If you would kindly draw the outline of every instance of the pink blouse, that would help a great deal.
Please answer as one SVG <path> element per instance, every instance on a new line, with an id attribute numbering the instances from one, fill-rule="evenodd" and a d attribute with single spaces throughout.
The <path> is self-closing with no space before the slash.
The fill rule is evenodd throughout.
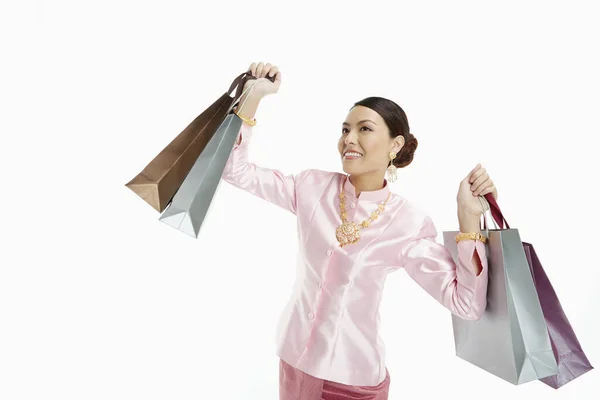
<path id="1" fill-rule="evenodd" d="M 367 228 L 361 230 L 361 238 L 357 243 L 340 247 L 334 234 L 340 224 L 339 197 L 343 174 L 310 169 L 291 176 L 275 170 L 261 167 L 249 161 L 247 151 L 253 128 L 244 123 L 222 176 L 225 181 L 294 213 L 297 217 L 299 248 L 297 259 L 297 275 L 291 298 L 283 310 L 278 324 L 276 350 L 278 356 L 289 364 L 315 377 L 349 385 L 372 386 L 379 384 L 386 377 L 384 344 L 379 335 L 380 316 L 379 305 L 387 274 L 402 268 L 426 291 L 454 314 L 466 319 L 479 319 L 485 309 L 488 275 L 485 245 L 478 241 L 462 241 L 458 243 L 458 257 L 456 265 L 447 248 L 436 242 L 437 232 L 431 217 L 401 196 L 392 193 L 384 212 Z M 348 179 L 345 186 L 348 219 L 358 223 L 366 219 L 390 193 L 388 185 L 379 190 L 362 192 L 357 198 L 353 185 Z M 472 259 L 474 251 L 478 252 L 483 268 L 479 275 L 475 275 Z"/>

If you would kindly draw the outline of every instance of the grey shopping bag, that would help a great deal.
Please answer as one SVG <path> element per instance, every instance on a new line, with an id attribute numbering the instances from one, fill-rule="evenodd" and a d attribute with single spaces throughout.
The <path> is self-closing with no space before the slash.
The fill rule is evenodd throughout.
<path id="1" fill-rule="evenodd" d="M 198 158 L 178 190 L 169 206 L 161 216 L 159 220 L 197 239 L 202 225 L 220 183 L 224 170 L 242 126 L 242 120 L 231 111 L 225 118 Z M 241 97 L 245 99 L 239 107 L 241 110 L 248 96 L 243 96 L 252 91 L 257 82 L 255 79 L 244 91 Z"/>
<path id="2" fill-rule="evenodd" d="M 241 128 L 242 121 L 236 114 L 228 114 L 225 119 L 198 158 L 168 207 L 160 217 L 161 221 L 197 239 L 201 227 L 220 182 L 225 166 Z"/>
<path id="3" fill-rule="evenodd" d="M 559 371 L 553 352 L 546 323 L 520 236 L 517 229 L 499 229 L 485 230 L 489 241 L 486 245 L 488 265 L 488 276 L 487 307 L 481 319 L 475 321 L 462 319 L 452 314 L 452 322 L 457 356 L 515 385 L 554 375 Z M 455 241 L 456 231 L 443 232 L 444 245 L 457 261 L 457 245 Z M 492 208 L 492 215 L 500 212 Z"/>

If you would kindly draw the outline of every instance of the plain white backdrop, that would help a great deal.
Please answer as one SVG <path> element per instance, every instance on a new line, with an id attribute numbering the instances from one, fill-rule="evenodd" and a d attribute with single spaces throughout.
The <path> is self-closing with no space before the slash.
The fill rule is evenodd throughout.
<path id="1" fill-rule="evenodd" d="M 4 400 L 40 399 L 278 399 L 278 363 L 274 345 L 276 321 L 290 293 L 295 269 L 296 233 L 294 215 L 223 183 L 220 187 L 199 238 L 195 240 L 158 221 L 158 214 L 124 186 L 194 117 L 226 91 L 232 79 L 257 60 L 278 65 L 283 77 L 280 93 L 266 98 L 259 108 L 251 149 L 251 161 L 289 173 L 311 168 L 341 171 L 336 145 L 346 114 L 354 102 L 368 96 L 383 96 L 400 103 L 420 144 L 413 163 L 401 172 L 392 190 L 423 206 L 433 217 L 439 232 L 457 229 L 455 196 L 461 179 L 480 161 L 500 189 L 498 201 L 512 227 L 520 229 L 522 239 L 533 243 L 593 366 L 600 364 L 600 263 L 598 259 L 598 155 L 600 88 L 597 42 L 600 32 L 594 1 L 342 1 L 39 1 L 2 2 L 1 10 L 1 134 L 2 208 L 0 279 L 0 398 Z M 515 387 L 455 357 L 450 313 L 426 294 L 402 270 L 388 276 L 381 311 L 393 400 L 443 397 L 469 399 L 598 399 L 600 377 L 595 370 L 556 391 L 537 381 Z"/>

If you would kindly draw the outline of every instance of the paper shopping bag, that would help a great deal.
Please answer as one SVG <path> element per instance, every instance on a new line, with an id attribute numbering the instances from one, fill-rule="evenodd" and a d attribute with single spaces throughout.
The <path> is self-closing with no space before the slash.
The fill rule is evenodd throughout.
<path id="1" fill-rule="evenodd" d="M 487 247 L 488 276 L 487 307 L 480 320 L 465 320 L 453 314 L 452 318 L 456 355 L 461 358 L 515 385 L 554 375 L 559 371 L 553 353 L 546 323 L 519 233 L 518 229 L 490 229 L 485 231 L 488 238 Z M 457 245 L 454 239 L 458 231 L 443 232 L 444 245 L 457 261 Z M 492 207 L 492 215 L 500 213 Z"/>
<path id="2" fill-rule="evenodd" d="M 227 116 L 198 158 L 168 207 L 159 219 L 171 226 L 197 239 L 201 227 L 220 183 L 227 162 L 230 156 L 241 129 L 242 121 L 235 113 L 231 112 Z M 245 102 L 248 97 L 244 94 L 252 92 L 256 81 L 245 89 L 242 96 Z M 244 109 L 242 103 L 239 109 Z M 271 80 L 276 79 L 272 76 Z"/>
<path id="3" fill-rule="evenodd" d="M 594 368 L 584 353 L 575 333 L 565 313 L 553 287 L 531 243 L 523 242 L 525 252 L 547 325 L 555 358 L 558 364 L 558 374 L 539 379 L 544 383 L 557 389 Z"/>
<path id="4" fill-rule="evenodd" d="M 208 142 L 222 123 L 227 114 L 239 99 L 245 82 L 249 79 L 256 79 L 248 72 L 244 72 L 234 79 L 230 86 L 229 90 L 218 99 L 197 117 L 157 155 L 145 168 L 126 185 L 130 189 L 159 212 L 163 211 L 178 189 Z M 230 93 L 237 87 L 236 95 L 231 98 Z"/>
<path id="5" fill-rule="evenodd" d="M 159 220 L 197 239 L 201 227 L 220 183 L 226 163 L 230 155 L 241 128 L 242 120 L 236 115 L 232 113 L 227 116 L 202 153 L 199 157 L 165 211 L 160 217 Z"/>

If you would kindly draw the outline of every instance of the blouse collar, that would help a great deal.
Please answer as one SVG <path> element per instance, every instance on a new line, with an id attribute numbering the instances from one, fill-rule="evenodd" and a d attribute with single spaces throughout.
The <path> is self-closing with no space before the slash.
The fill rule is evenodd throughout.
<path id="1" fill-rule="evenodd" d="M 345 179 L 344 191 L 345 189 L 346 194 L 356 199 L 361 200 L 380 202 L 386 201 L 390 192 L 388 181 L 384 179 L 384 187 L 380 189 L 371 191 L 362 191 L 357 198 L 355 188 L 352 184 L 349 178 L 349 175 L 345 175 L 342 180 L 343 185 Z"/>

